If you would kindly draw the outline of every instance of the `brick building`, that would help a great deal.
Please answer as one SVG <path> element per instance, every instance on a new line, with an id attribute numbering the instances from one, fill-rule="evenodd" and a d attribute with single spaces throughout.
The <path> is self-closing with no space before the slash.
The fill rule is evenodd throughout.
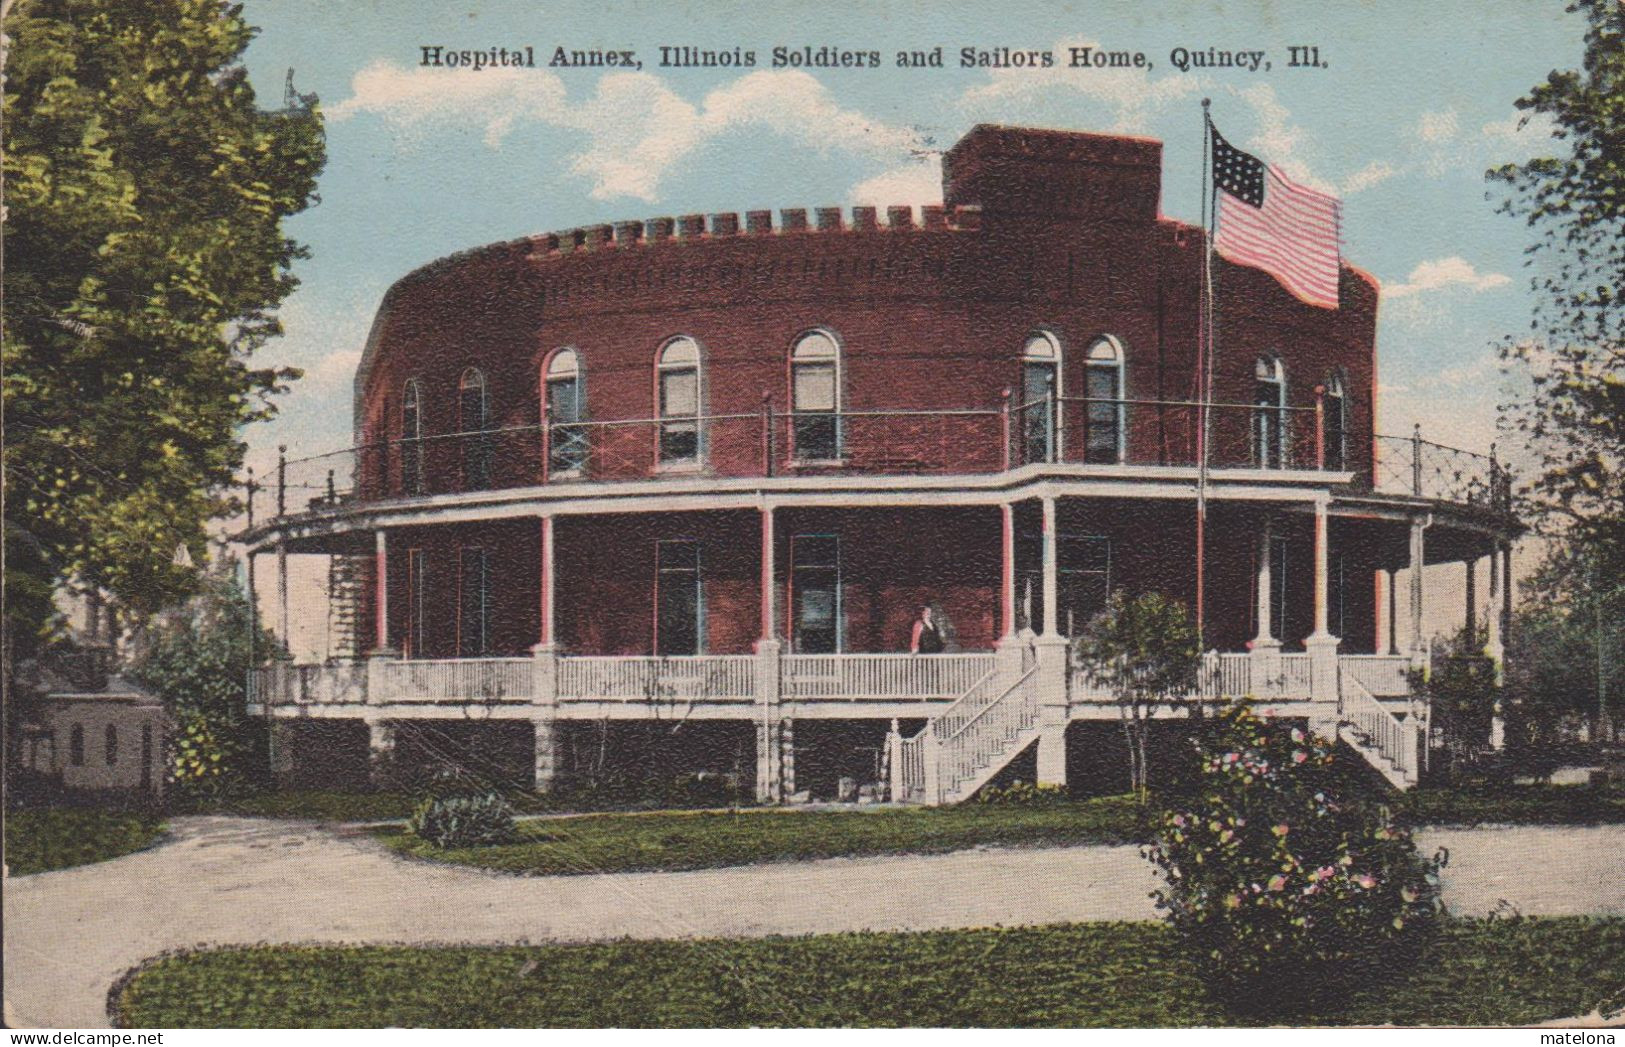
<path id="1" fill-rule="evenodd" d="M 743 775 L 762 799 L 829 794 L 847 777 L 927 803 L 962 798 L 1020 758 L 1044 781 L 1093 781 L 1116 709 L 1070 662 L 1068 640 L 1114 591 L 1159 590 L 1200 608 L 1207 657 L 1201 693 L 1259 695 L 1269 711 L 1340 733 L 1396 785 L 1415 781 L 1424 757 L 1404 672 L 1423 655 L 1421 565 L 1492 557 L 1487 636 L 1498 657 L 1512 539 L 1506 477 L 1494 459 L 1376 430 L 1375 280 L 1345 264 L 1336 311 L 1300 303 L 1265 272 L 1214 261 L 1219 334 L 1205 434 L 1196 390 L 1204 231 L 1159 216 L 1160 142 L 978 125 L 944 156 L 944 205 L 921 208 L 818 208 L 658 218 L 535 236 L 458 253 L 405 276 L 384 297 L 355 380 L 355 447 L 283 467 L 245 541 L 281 564 L 281 630 L 288 632 L 287 555 L 331 556 L 335 602 L 354 659 L 260 670 L 254 708 L 274 721 L 280 772 L 294 779 L 403 744 L 414 723 L 459 724 L 469 746 L 519 758 L 539 789 L 575 772 L 583 731 L 595 730 L 600 757 L 632 723 L 672 719 L 701 740 L 674 754 L 627 747 L 620 757 Z M 946 651 L 912 655 L 913 623 L 928 604 Z M 1198 486 L 1207 507 L 1202 572 L 1196 571 Z M 1393 575 L 1404 568 L 1412 582 L 1402 616 Z"/>

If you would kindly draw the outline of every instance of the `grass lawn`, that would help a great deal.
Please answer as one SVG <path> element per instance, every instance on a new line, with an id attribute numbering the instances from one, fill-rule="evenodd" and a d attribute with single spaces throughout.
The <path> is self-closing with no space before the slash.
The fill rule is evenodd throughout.
<path id="1" fill-rule="evenodd" d="M 163 819 L 155 815 L 100 810 L 91 808 L 12 809 L 4 814 L 4 858 L 12 875 L 22 875 L 70 867 L 104 860 L 143 849 L 155 841 L 165 830 Z"/>
<path id="2" fill-rule="evenodd" d="M 289 790 L 267 792 L 224 800 L 218 803 L 198 806 L 195 812 L 345 822 L 383 821 L 406 818 L 417 804 L 414 796 L 400 792 L 349 792 L 334 790 Z"/>
<path id="3" fill-rule="evenodd" d="M 1396 813 L 1411 825 L 1466 826 L 1485 824 L 1587 825 L 1625 822 L 1625 790 L 1582 785 L 1486 785 L 1413 789 L 1396 800 Z"/>
<path id="4" fill-rule="evenodd" d="M 555 874 L 694 869 L 841 856 L 943 852 L 985 845 L 1059 846 L 1092 843 L 1122 843 L 1140 840 L 1141 808 L 1126 795 L 1035 808 L 971 804 L 957 807 L 836 811 L 743 810 L 734 812 L 616 814 L 520 822 L 520 840 L 510 844 L 441 851 L 399 828 L 380 829 L 378 835 L 390 847 L 411 855 L 512 873 Z"/>
<path id="5" fill-rule="evenodd" d="M 727 1027 L 755 1026 L 1142 1027 L 1249 1024 L 1207 999 L 1191 969 L 1173 952 L 1171 932 L 1158 922 L 1081 924 L 997 930 L 846 934 L 757 940 L 633 941 L 571 946 L 491 947 L 255 947 L 167 956 L 137 973 L 119 995 L 119 1020 L 123 1027 Z M 1409 976 L 1353 986 L 1342 1009 L 1290 1019 L 1293 1024 L 1497 1025 L 1530 1023 L 1585 1014 L 1619 994 L 1618 972 L 1625 969 L 1625 920 L 1551 919 L 1449 922 Z"/>

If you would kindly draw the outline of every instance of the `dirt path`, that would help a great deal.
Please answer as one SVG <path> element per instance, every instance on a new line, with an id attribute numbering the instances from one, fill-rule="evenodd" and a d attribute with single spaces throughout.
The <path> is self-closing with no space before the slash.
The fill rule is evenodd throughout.
<path id="1" fill-rule="evenodd" d="M 962 927 L 1153 917 L 1150 867 L 1132 846 L 959 852 L 945 855 L 842 859 L 692 872 L 522 878 L 400 859 L 360 832 L 297 822 L 221 817 L 175 818 L 172 839 L 154 849 L 100 864 L 8 880 L 4 886 L 5 1006 L 8 1026 L 105 1027 L 106 993 L 125 970 L 161 951 L 197 945 L 305 942 L 509 943 L 639 937 L 673 938 Z M 1418 840 L 1424 848 L 1449 847 L 1445 900 L 1456 913 L 1486 913 L 1504 899 L 1527 915 L 1625 914 L 1625 825 L 1595 828 L 1518 828 L 1428 832 Z"/>

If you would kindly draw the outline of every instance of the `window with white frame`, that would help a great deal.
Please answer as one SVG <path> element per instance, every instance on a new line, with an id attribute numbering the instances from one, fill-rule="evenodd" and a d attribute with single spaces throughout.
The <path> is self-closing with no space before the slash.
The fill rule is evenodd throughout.
<path id="1" fill-rule="evenodd" d="M 661 350 L 657 364 L 658 411 L 660 420 L 659 445 L 659 460 L 662 465 L 698 464 L 701 456 L 701 357 L 699 345 L 692 338 L 680 337 L 672 340 Z"/>
<path id="2" fill-rule="evenodd" d="M 792 351 L 791 363 L 794 458 L 805 461 L 836 460 L 842 456 L 840 347 L 832 335 L 823 331 L 812 331 L 798 339 Z"/>
<path id="3" fill-rule="evenodd" d="M 486 378 L 480 370 L 471 368 L 463 373 L 459 386 L 459 438 L 463 447 L 463 474 L 465 490 L 481 490 L 490 486 L 491 442 L 488 432 L 490 425 L 489 399 Z"/>
<path id="4" fill-rule="evenodd" d="M 656 591 L 655 654 L 662 656 L 698 655 L 704 653 L 703 600 L 700 547 L 699 542 L 689 539 L 657 541 L 656 546 Z"/>
<path id="5" fill-rule="evenodd" d="M 1253 461 L 1258 468 L 1279 469 L 1285 465 L 1284 443 L 1287 437 L 1286 378 L 1284 366 L 1278 357 L 1271 356 L 1258 357 L 1255 366 L 1255 381 L 1253 443 Z"/>
<path id="6" fill-rule="evenodd" d="M 574 349 L 563 348 L 553 354 L 546 367 L 545 388 L 549 442 L 549 470 L 555 473 L 571 473 L 580 471 L 586 466 L 589 448 L 586 428 L 581 424 L 585 419 L 584 378 L 580 357 Z"/>
<path id="7" fill-rule="evenodd" d="M 1062 395 L 1061 348 L 1058 339 L 1048 331 L 1039 331 L 1029 337 L 1024 345 L 1022 357 L 1022 402 L 1020 406 L 1023 447 L 1023 462 L 1053 462 L 1059 458 L 1058 404 Z"/>
<path id="8" fill-rule="evenodd" d="M 403 494 L 416 495 L 424 493 L 422 440 L 423 436 L 421 386 L 415 377 L 405 382 L 402 402 L 400 440 L 401 481 Z"/>
<path id="9" fill-rule="evenodd" d="M 410 659 L 423 657 L 425 653 L 425 626 L 427 585 L 425 556 L 421 549 L 414 548 L 407 551 L 407 621 L 405 658 Z"/>
<path id="10" fill-rule="evenodd" d="M 1118 339 L 1108 336 L 1096 340 L 1089 348 L 1086 361 L 1086 393 L 1087 401 L 1085 462 L 1098 464 L 1115 464 L 1124 460 L 1126 408 L 1124 401 L 1124 353 Z"/>
<path id="11" fill-rule="evenodd" d="M 491 595 L 488 557 L 485 549 L 477 547 L 465 547 L 460 550 L 459 575 L 458 631 L 458 657 L 482 657 L 490 652 L 489 628 Z"/>
<path id="12" fill-rule="evenodd" d="M 842 649 L 840 553 L 839 538 L 834 535 L 803 534 L 791 536 L 791 628 L 793 648 L 796 653 L 811 654 L 837 653 Z"/>
<path id="13" fill-rule="evenodd" d="M 1326 381 L 1322 407 L 1324 466 L 1327 470 L 1341 471 L 1347 468 L 1348 455 L 1347 451 L 1348 399 L 1344 382 L 1340 374 L 1333 373 Z"/>

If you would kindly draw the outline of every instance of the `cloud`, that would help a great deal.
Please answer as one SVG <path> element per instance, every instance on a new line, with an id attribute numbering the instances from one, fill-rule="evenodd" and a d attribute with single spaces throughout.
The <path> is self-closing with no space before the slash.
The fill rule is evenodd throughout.
<path id="1" fill-rule="evenodd" d="M 848 195 L 851 204 L 883 206 L 898 204 L 918 205 L 940 203 L 942 199 L 942 182 L 940 157 L 924 157 L 918 162 L 891 169 L 861 182 L 854 186 Z"/>
<path id="2" fill-rule="evenodd" d="M 1455 111 L 1451 109 L 1438 112 L 1424 112 L 1419 117 L 1413 133 L 1424 142 L 1437 143 L 1453 140 L 1459 132 L 1459 121 Z"/>
<path id="3" fill-rule="evenodd" d="M 1446 288 L 1464 287 L 1476 293 L 1494 289 L 1511 283 L 1510 277 L 1499 273 L 1479 273 L 1472 264 L 1459 256 L 1423 261 L 1411 271 L 1405 282 L 1382 286 L 1382 293 L 1385 299 L 1398 299 Z"/>
<path id="4" fill-rule="evenodd" d="M 1340 195 L 1347 197 L 1368 189 L 1401 173 L 1400 169 L 1382 161 L 1373 161 L 1365 167 L 1344 179 L 1339 185 Z"/>
<path id="5" fill-rule="evenodd" d="M 1176 102 L 1203 91 L 1208 82 L 1204 76 L 1170 75 L 1154 78 L 1147 69 L 1117 68 L 1072 68 L 1064 64 L 1070 47 L 1100 47 L 1099 41 L 1082 37 L 1061 38 L 1052 49 L 1063 66 L 1037 74 L 1029 68 L 990 69 L 988 82 L 968 89 L 960 98 L 961 107 L 974 111 L 1007 110 L 1011 105 L 1034 104 L 1053 106 L 1060 91 L 1079 95 L 1108 109 L 1111 125 L 1104 130 L 1120 134 L 1144 134 L 1150 130 L 1152 118 Z"/>
<path id="6" fill-rule="evenodd" d="M 628 197 L 657 202 L 663 180 L 709 142 L 737 130 L 763 130 L 819 152 L 839 151 L 896 165 L 921 146 L 920 136 L 911 129 L 887 125 L 839 104 L 822 81 L 800 70 L 753 71 L 710 91 L 698 105 L 680 96 L 658 75 L 641 72 L 608 73 L 599 78 L 592 96 L 572 103 L 559 77 L 544 71 L 404 69 L 382 61 L 359 72 L 352 81 L 352 95 L 329 110 L 329 119 L 340 123 L 364 113 L 377 114 L 410 138 L 439 123 L 470 124 L 483 128 L 485 145 L 497 150 L 519 126 L 528 123 L 580 132 L 587 139 L 582 149 L 566 158 L 570 171 L 591 181 L 590 196 L 600 200 Z"/>

